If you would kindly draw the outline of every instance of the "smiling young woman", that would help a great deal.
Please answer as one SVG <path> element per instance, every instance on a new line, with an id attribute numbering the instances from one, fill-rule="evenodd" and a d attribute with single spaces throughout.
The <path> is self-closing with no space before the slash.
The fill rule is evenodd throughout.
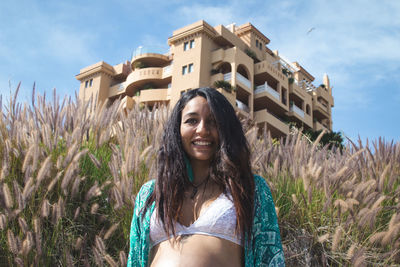
<path id="1" fill-rule="evenodd" d="M 223 95 L 211 88 L 198 88 L 185 93 L 173 109 L 171 116 L 165 127 L 162 143 L 158 156 L 158 174 L 156 178 L 143 185 L 136 199 L 131 227 L 130 248 L 128 266 L 192 266 L 196 267 L 215 266 L 284 266 L 284 261 L 279 230 L 274 204 L 268 187 L 264 179 L 252 173 L 250 163 L 250 151 L 239 120 L 236 116 L 233 108 Z"/>

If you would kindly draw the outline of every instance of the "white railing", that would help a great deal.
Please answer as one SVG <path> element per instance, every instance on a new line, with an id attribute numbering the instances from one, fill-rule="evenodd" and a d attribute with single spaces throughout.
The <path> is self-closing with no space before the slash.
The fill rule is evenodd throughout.
<path id="1" fill-rule="evenodd" d="M 139 46 L 139 47 L 135 49 L 132 53 L 132 58 L 139 56 L 144 54 L 151 53 L 161 54 L 166 56 L 170 56 L 171 54 L 170 50 L 167 49 L 163 46 Z M 167 51 L 167 52 L 164 51 L 168 50 Z"/>
<path id="2" fill-rule="evenodd" d="M 171 65 L 164 67 L 163 70 L 163 75 L 166 76 L 170 74 L 171 74 Z"/>
<path id="3" fill-rule="evenodd" d="M 251 84 L 250 80 L 249 80 L 245 77 L 239 73 L 236 73 L 236 79 L 249 88 L 251 88 Z"/>
<path id="4" fill-rule="evenodd" d="M 256 94 L 263 92 L 267 92 L 269 93 L 279 101 L 280 101 L 280 96 L 279 92 L 278 92 L 268 85 L 266 81 L 265 84 L 257 86 L 255 91 L 253 92 Z"/>
<path id="5" fill-rule="evenodd" d="M 231 81 L 232 73 L 230 72 L 231 73 L 227 73 L 223 75 L 224 77 L 224 81 L 232 82 Z"/>
<path id="6" fill-rule="evenodd" d="M 249 107 L 245 104 L 239 100 L 236 99 L 236 104 L 238 108 L 245 111 L 249 113 L 250 111 Z"/>
<path id="7" fill-rule="evenodd" d="M 110 90 L 112 90 L 116 89 L 118 93 L 119 92 L 122 91 L 125 87 L 125 82 L 121 82 L 121 83 L 115 85 L 110 88 Z"/>
<path id="8" fill-rule="evenodd" d="M 290 111 L 293 111 L 294 112 L 303 118 L 304 118 L 304 111 L 302 110 L 294 104 L 291 104 L 290 107 Z"/>

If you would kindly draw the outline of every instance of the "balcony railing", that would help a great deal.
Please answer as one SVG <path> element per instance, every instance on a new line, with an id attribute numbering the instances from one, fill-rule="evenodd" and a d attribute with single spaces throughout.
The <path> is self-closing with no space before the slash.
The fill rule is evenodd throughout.
<path id="1" fill-rule="evenodd" d="M 239 73 L 236 73 L 236 79 L 249 88 L 251 88 L 251 84 L 250 80 L 249 80 L 245 77 Z"/>
<path id="2" fill-rule="evenodd" d="M 224 75 L 224 81 L 232 82 L 231 81 L 232 73 L 230 72 L 225 74 Z"/>
<path id="3" fill-rule="evenodd" d="M 280 99 L 280 93 L 275 90 L 266 83 L 268 82 L 265 82 L 265 84 L 257 86 L 255 91 L 253 92 L 256 94 L 264 92 L 268 92 L 269 93 L 279 101 Z"/>
<path id="4" fill-rule="evenodd" d="M 166 56 L 170 56 L 171 54 L 169 50 L 162 46 L 150 46 L 142 47 L 144 46 L 140 46 L 134 50 L 132 54 L 132 58 L 145 54 L 150 53 L 161 54 Z M 164 51 L 168 50 L 167 51 L 167 52 Z"/>
<path id="5" fill-rule="evenodd" d="M 250 111 L 249 107 L 245 104 L 239 100 L 236 99 L 236 104 L 238 108 L 245 111 L 249 113 Z"/>
<path id="6" fill-rule="evenodd" d="M 303 118 L 304 118 L 304 111 L 302 110 L 294 104 L 291 104 L 290 107 L 290 111 L 293 111 L 294 112 Z"/>
<path id="7" fill-rule="evenodd" d="M 166 76 L 171 74 L 171 65 L 164 67 L 163 70 L 163 75 Z"/>

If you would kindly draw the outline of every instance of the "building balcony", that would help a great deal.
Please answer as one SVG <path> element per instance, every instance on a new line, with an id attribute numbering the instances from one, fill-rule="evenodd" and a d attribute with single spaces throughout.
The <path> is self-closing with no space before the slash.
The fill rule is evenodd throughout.
<path id="1" fill-rule="evenodd" d="M 140 61 L 143 65 L 150 67 L 163 67 L 169 64 L 172 59 L 170 52 L 165 53 L 161 52 L 161 49 L 156 47 L 138 47 L 132 54 L 132 59 L 131 61 L 132 69 L 135 69 L 135 64 Z"/>
<path id="2" fill-rule="evenodd" d="M 318 98 L 322 98 L 327 101 L 327 102 L 331 104 L 331 107 L 335 106 L 334 105 L 334 101 L 332 96 L 327 89 L 322 87 L 319 87 L 315 89 L 313 93 Z"/>
<path id="3" fill-rule="evenodd" d="M 268 109 L 264 109 L 259 111 L 254 112 L 254 119 L 258 124 L 267 123 L 267 127 L 273 137 L 278 137 L 285 136 L 289 134 L 289 126 L 280 119 L 271 113 L 266 110 Z"/>
<path id="4" fill-rule="evenodd" d="M 305 115 L 304 111 L 298 107 L 294 104 L 291 104 L 290 107 L 290 111 L 293 112 L 299 116 L 303 119 L 304 119 Z"/>
<path id="5" fill-rule="evenodd" d="M 140 90 L 140 93 L 138 97 L 138 102 L 141 103 L 155 103 L 157 102 L 164 103 L 168 101 L 168 88 L 164 88 L 160 89 L 146 89 Z"/>
<path id="6" fill-rule="evenodd" d="M 330 119 L 330 108 L 326 105 L 317 100 L 318 99 L 313 98 L 313 112 L 319 113 L 318 114 L 319 116 L 317 117 L 321 117 L 325 118 Z"/>
<path id="7" fill-rule="evenodd" d="M 236 82 L 239 82 L 246 86 L 247 88 L 251 90 L 251 84 L 250 80 L 249 80 L 245 77 L 239 73 L 236 73 Z"/>
<path id="8" fill-rule="evenodd" d="M 282 72 L 282 70 L 275 66 L 270 63 L 269 61 L 265 60 L 264 61 L 254 64 L 254 75 L 262 75 L 263 73 L 267 73 L 273 77 L 275 79 L 283 84 L 287 84 L 288 83 L 288 79 Z"/>
<path id="9" fill-rule="evenodd" d="M 330 128 L 321 123 L 317 121 L 314 121 L 313 126 L 314 131 L 325 130 L 328 132 L 331 131 L 328 129 Z"/>
<path id="10" fill-rule="evenodd" d="M 250 112 L 250 108 L 245 104 L 239 100 L 236 99 L 236 107 L 240 110 L 238 111 L 243 111 L 246 113 L 243 115 L 248 115 Z"/>
<path id="11" fill-rule="evenodd" d="M 293 83 L 289 83 L 289 93 L 297 95 L 300 98 L 304 100 L 306 96 L 306 92 L 299 83 L 298 83 L 296 79 Z"/>
<path id="12" fill-rule="evenodd" d="M 265 92 L 267 92 L 269 94 L 278 101 L 280 101 L 280 93 L 276 91 L 276 90 L 269 86 L 267 82 L 266 82 L 262 85 L 257 86 L 254 92 L 255 95 Z"/>

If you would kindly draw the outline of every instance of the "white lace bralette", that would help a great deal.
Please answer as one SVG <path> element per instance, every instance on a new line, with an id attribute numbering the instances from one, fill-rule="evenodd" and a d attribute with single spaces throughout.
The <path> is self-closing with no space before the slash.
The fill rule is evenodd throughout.
<path id="1" fill-rule="evenodd" d="M 227 197 L 224 193 L 221 193 L 216 200 L 213 201 L 200 216 L 200 217 L 189 226 L 185 226 L 177 222 L 175 225 L 176 234 L 177 236 L 184 235 L 191 235 L 196 234 L 212 236 L 228 240 L 237 244 L 243 246 L 243 242 L 241 237 L 235 233 L 236 223 L 236 213 L 231 194 L 227 193 Z M 156 211 L 154 210 L 151 217 L 150 224 L 150 247 L 152 247 L 174 236 L 167 236 L 163 228 L 161 220 L 157 219 Z"/>

